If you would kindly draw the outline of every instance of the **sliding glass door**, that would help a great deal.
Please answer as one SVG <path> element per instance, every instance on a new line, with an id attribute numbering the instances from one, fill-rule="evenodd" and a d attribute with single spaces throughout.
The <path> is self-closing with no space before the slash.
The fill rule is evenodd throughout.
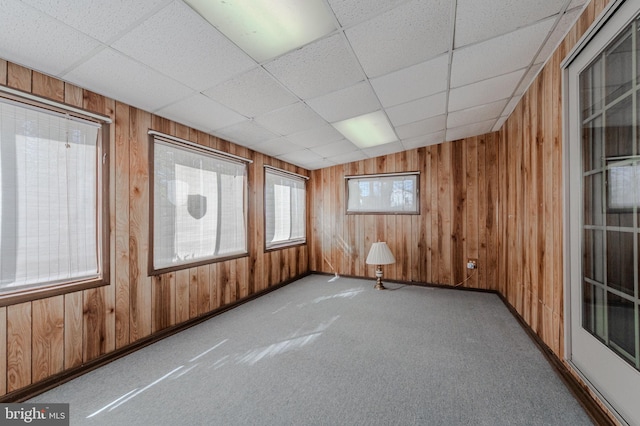
<path id="1" fill-rule="evenodd" d="M 640 0 L 624 3 L 597 33 L 569 66 L 567 74 L 569 113 L 569 192 L 568 209 L 571 298 L 570 360 L 586 379 L 628 423 L 640 424 L 640 295 L 639 291 L 640 257 L 640 21 L 637 17 Z"/>

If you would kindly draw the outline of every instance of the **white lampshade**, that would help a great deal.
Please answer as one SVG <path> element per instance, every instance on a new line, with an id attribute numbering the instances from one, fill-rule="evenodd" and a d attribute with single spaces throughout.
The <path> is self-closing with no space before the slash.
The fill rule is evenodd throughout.
<path id="1" fill-rule="evenodd" d="M 366 260 L 366 264 L 380 265 L 384 265 L 391 264 L 395 263 L 395 258 L 386 243 L 387 242 L 375 242 L 372 246 Z"/>

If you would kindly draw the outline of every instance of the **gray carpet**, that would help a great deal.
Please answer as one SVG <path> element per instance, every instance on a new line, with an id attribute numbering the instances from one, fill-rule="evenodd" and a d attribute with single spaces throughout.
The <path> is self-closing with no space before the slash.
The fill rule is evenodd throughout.
<path id="1" fill-rule="evenodd" d="M 34 398 L 31 402 L 70 403 L 71 425 L 586 425 L 592 422 L 499 298 L 491 294 L 388 284 L 395 291 L 374 291 L 372 281 L 342 278 L 330 282 L 328 276 L 312 275 L 111 363 Z"/>

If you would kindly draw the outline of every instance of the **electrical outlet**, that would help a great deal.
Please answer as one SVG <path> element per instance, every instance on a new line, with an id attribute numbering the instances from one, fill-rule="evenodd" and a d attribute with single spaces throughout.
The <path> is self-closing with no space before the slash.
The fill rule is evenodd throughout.
<path id="1" fill-rule="evenodd" d="M 472 270 L 477 268 L 477 260 L 475 259 L 468 259 L 467 264 L 467 269 L 468 269 Z"/>

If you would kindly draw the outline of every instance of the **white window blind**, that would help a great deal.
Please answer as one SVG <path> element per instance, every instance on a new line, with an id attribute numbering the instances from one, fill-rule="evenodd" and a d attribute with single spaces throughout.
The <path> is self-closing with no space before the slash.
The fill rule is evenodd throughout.
<path id="1" fill-rule="evenodd" d="M 99 136 L 100 124 L 74 118 L 0 99 L 0 293 L 96 278 L 100 277 L 100 236 L 101 210 L 99 206 Z"/>
<path id="2" fill-rule="evenodd" d="M 153 269 L 157 270 L 206 261 L 212 259 L 247 253 L 246 220 L 246 164 L 232 159 L 228 160 L 217 155 L 192 147 L 154 137 L 153 214 Z"/>
<path id="3" fill-rule="evenodd" d="M 272 248 L 306 242 L 306 178 L 271 168 L 265 168 L 265 225 L 266 247 Z"/>
<path id="4" fill-rule="evenodd" d="M 410 173 L 352 176 L 346 176 L 348 196 L 347 207 L 347 213 L 377 213 L 410 214 L 418 213 L 418 181 L 419 175 L 416 171 Z"/>

